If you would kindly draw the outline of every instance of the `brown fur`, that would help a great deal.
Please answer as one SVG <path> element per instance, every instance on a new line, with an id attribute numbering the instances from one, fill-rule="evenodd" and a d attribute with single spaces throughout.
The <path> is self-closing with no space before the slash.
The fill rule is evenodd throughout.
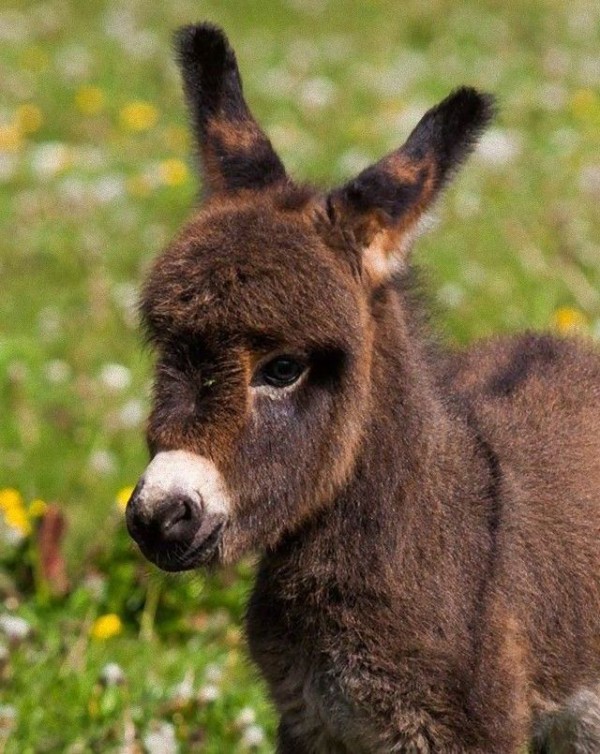
<path id="1" fill-rule="evenodd" d="M 461 352 L 447 353 L 433 346 L 410 291 L 410 265 L 405 237 L 470 150 L 491 115 L 491 99 L 472 90 L 460 90 L 426 114 L 402 148 L 328 196 L 291 183 L 281 171 L 243 101 L 233 54 L 220 30 L 207 25 L 187 28 L 179 37 L 187 91 L 208 176 L 210 197 L 156 263 L 144 288 L 142 311 L 147 332 L 158 353 L 155 398 L 148 431 L 150 450 L 184 449 L 213 459 L 227 483 L 234 507 L 222 534 L 215 562 L 230 562 L 251 549 L 263 554 L 247 617 L 249 648 L 268 682 L 280 716 L 279 754 L 442 754 L 519 754 L 529 741 L 540 752 L 600 752 L 600 655 L 600 355 L 589 343 L 532 334 L 483 342 Z M 259 364 L 278 354 L 301 354 L 310 368 L 295 388 L 270 398 L 252 388 Z M 207 95 L 201 73 L 207 66 L 230 76 L 220 91 L 218 76 Z M 217 134 L 222 149 L 235 151 L 237 162 L 215 160 L 211 144 Z"/>

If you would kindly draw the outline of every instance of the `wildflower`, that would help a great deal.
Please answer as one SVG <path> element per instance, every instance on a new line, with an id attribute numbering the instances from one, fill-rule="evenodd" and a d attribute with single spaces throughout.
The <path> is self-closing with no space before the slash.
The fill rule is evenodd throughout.
<path id="1" fill-rule="evenodd" d="M 0 509 L 7 525 L 13 529 L 22 537 L 26 537 L 31 533 L 32 527 L 21 495 L 17 490 L 10 488 L 0 490 Z"/>
<path id="2" fill-rule="evenodd" d="M 125 675 L 121 667 L 116 662 L 110 662 L 103 667 L 100 673 L 100 680 L 102 684 L 108 687 L 122 685 L 125 681 Z"/>
<path id="3" fill-rule="evenodd" d="M 34 499 L 30 504 L 28 510 L 28 514 L 31 519 L 41 518 L 45 513 L 47 509 L 47 504 L 43 500 L 39 499 Z"/>
<path id="4" fill-rule="evenodd" d="M 90 635 L 95 639 L 102 640 L 106 640 L 118 635 L 122 632 L 122 623 L 120 617 L 114 613 L 110 613 L 98 617 L 94 622 L 90 630 Z"/>
<path id="5" fill-rule="evenodd" d="M 221 696 L 221 692 L 219 688 L 215 685 L 209 684 L 205 684 L 199 691 L 198 695 L 198 699 L 201 704 L 209 704 L 216 701 Z"/>
<path id="6" fill-rule="evenodd" d="M 256 713 L 254 709 L 250 707 L 244 707 L 237 716 L 235 720 L 235 726 L 239 729 L 244 729 L 254 724 L 256 719 Z"/>
<path id="7" fill-rule="evenodd" d="M 101 112 L 104 108 L 106 100 L 104 92 L 98 86 L 83 86 L 75 93 L 75 106 L 81 113 L 87 116 L 91 116 L 96 115 Z"/>
<path id="8" fill-rule="evenodd" d="M 116 363 L 109 363 L 104 365 L 99 376 L 102 383 L 109 389 L 116 392 L 126 389 L 131 384 L 131 372 L 126 366 Z"/>
<path id="9" fill-rule="evenodd" d="M 43 123 L 44 118 L 41 109 L 36 105 L 29 103 L 20 106 L 16 112 L 16 123 L 22 134 L 29 134 L 33 133 L 39 129 Z"/>
<path id="10" fill-rule="evenodd" d="M 146 101 L 138 100 L 125 105 L 120 112 L 120 120 L 123 127 L 128 130 L 138 132 L 149 130 L 157 123 L 159 115 L 159 111 L 153 104 Z"/>
<path id="11" fill-rule="evenodd" d="M 28 621 L 18 616 L 8 614 L 0 615 L 0 632 L 2 632 L 11 643 L 19 643 L 25 640 L 31 634 L 31 626 Z"/>
<path id="12" fill-rule="evenodd" d="M 159 176 L 162 183 L 167 186 L 173 187 L 181 185 L 187 181 L 189 173 L 188 169 L 184 161 L 172 157 L 161 162 L 159 166 Z"/>
<path id="13" fill-rule="evenodd" d="M 38 145 L 33 152 L 31 158 L 31 167 L 38 177 L 53 177 L 68 168 L 72 161 L 72 155 L 70 149 L 66 144 L 58 142 L 47 142 Z"/>
<path id="14" fill-rule="evenodd" d="M 560 333 L 567 333 L 585 329 L 587 325 L 587 317 L 580 311 L 570 307 L 561 307 L 553 314 L 553 325 Z"/>
<path id="15" fill-rule="evenodd" d="M 176 738 L 174 725 L 164 721 L 159 723 L 155 723 L 152 730 L 145 735 L 143 739 L 143 743 L 146 751 L 150 754 L 176 754 L 179 750 Z"/>
<path id="16" fill-rule="evenodd" d="M 92 471 L 105 476 L 114 473 L 116 468 L 116 460 L 114 455 L 108 449 L 98 449 L 91 452 L 88 462 L 89 466 Z"/>
<path id="17" fill-rule="evenodd" d="M 22 135 L 20 130 L 16 124 L 5 124 L 0 126 L 0 152 L 11 152 L 16 151 L 22 146 Z"/>
<path id="18" fill-rule="evenodd" d="M 131 496 L 133 492 L 134 488 L 133 486 L 125 486 L 119 490 L 116 496 L 116 503 L 119 509 L 123 511 L 125 510 L 127 503 Z"/>
<path id="19" fill-rule="evenodd" d="M 251 725 L 246 728 L 242 737 L 242 746 L 249 748 L 256 748 L 262 745 L 265 740 L 265 734 L 263 728 L 258 725 Z"/>

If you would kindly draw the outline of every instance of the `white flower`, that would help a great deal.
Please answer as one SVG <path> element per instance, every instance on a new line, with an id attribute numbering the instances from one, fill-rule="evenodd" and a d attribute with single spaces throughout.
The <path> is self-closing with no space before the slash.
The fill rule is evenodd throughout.
<path id="1" fill-rule="evenodd" d="M 49 178 L 53 177 L 66 168 L 70 163 L 71 156 L 69 146 L 60 142 L 46 142 L 39 145 L 33 149 L 31 157 L 31 167 L 35 174 L 40 178 Z"/>
<path id="2" fill-rule="evenodd" d="M 131 383 L 131 372 L 126 366 L 116 363 L 109 363 L 104 365 L 100 372 L 99 378 L 106 388 L 114 392 L 120 392 L 128 388 Z"/>
<path id="3" fill-rule="evenodd" d="M 477 155 L 479 159 L 489 165 L 496 167 L 501 167 L 506 165 L 518 157 L 521 151 L 522 142 L 520 135 L 513 131 L 503 130 L 496 128 L 492 128 L 482 136 L 477 149 Z"/>
<path id="4" fill-rule="evenodd" d="M 114 473 L 116 469 L 116 460 L 114 455 L 110 451 L 103 449 L 93 451 L 90 455 L 88 463 L 91 470 L 101 475 L 106 476 Z"/>
<path id="5" fill-rule="evenodd" d="M 235 720 L 235 725 L 240 729 L 246 728 L 254 724 L 256 719 L 256 713 L 254 709 L 250 707 L 244 707 L 237 716 Z"/>
<path id="6" fill-rule="evenodd" d="M 144 405 L 140 400 L 132 399 L 124 404 L 118 412 L 120 426 L 123 428 L 134 428 L 140 426 L 143 422 L 146 414 Z"/>
<path id="7" fill-rule="evenodd" d="M 241 740 L 243 746 L 250 748 L 256 748 L 263 744 L 265 740 L 265 734 L 263 728 L 258 725 L 250 725 L 245 730 Z"/>
<path id="8" fill-rule="evenodd" d="M 44 373 L 47 380 L 54 384 L 61 384 L 66 382 L 70 379 L 72 372 L 71 367 L 63 360 L 56 359 L 47 362 L 44 368 Z"/>
<path id="9" fill-rule="evenodd" d="M 213 684 L 219 684 L 222 680 L 223 675 L 223 671 L 221 667 L 216 664 L 212 663 L 206 666 L 205 673 L 205 679 L 208 683 Z"/>
<path id="10" fill-rule="evenodd" d="M 31 633 L 31 626 L 28 621 L 18 616 L 6 614 L 0 616 L 0 631 L 12 642 L 20 642 L 25 640 Z"/>
<path id="11" fill-rule="evenodd" d="M 174 687 L 171 697 L 177 702 L 181 704 L 186 704 L 192 699 L 194 692 L 193 683 L 194 679 L 194 675 L 192 671 L 188 671 L 182 681 Z"/>
<path id="12" fill-rule="evenodd" d="M 102 204 L 109 203 L 117 199 L 122 198 L 125 194 L 125 182 L 123 176 L 115 174 L 101 177 L 92 187 L 92 191 L 93 195 L 98 202 Z"/>
<path id="13" fill-rule="evenodd" d="M 198 695 L 198 699 L 201 703 L 206 704 L 211 703 L 215 701 L 221 696 L 221 692 L 219 688 L 215 685 L 211 684 L 205 684 L 199 691 Z"/>
<path id="14" fill-rule="evenodd" d="M 154 729 L 144 736 L 143 741 L 147 754 L 177 754 L 179 748 L 176 740 L 175 729 L 173 725 L 164 721 L 155 724 Z"/>
<path id="15" fill-rule="evenodd" d="M 103 667 L 100 673 L 100 679 L 103 684 L 107 686 L 115 686 L 123 684 L 126 681 L 124 672 L 118 664 L 114 662 L 110 662 Z"/>
<path id="16" fill-rule="evenodd" d="M 334 102 L 337 92 L 336 87 L 332 81 L 325 77 L 314 77 L 305 82 L 302 87 L 300 93 L 300 101 L 305 108 L 312 110 L 322 109 L 330 105 Z"/>

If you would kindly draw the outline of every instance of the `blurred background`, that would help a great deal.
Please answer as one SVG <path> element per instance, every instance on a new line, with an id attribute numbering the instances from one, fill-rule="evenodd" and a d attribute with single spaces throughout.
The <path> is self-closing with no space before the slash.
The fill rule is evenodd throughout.
<path id="1" fill-rule="evenodd" d="M 46 0 L 42 2 L 4 0 L 0 14 L 0 752 L 105 752 L 138 753 L 273 751 L 274 720 L 261 683 L 246 660 L 240 625 L 253 562 L 213 576 L 164 577 L 142 562 L 125 536 L 122 514 L 124 503 L 147 459 L 142 435 L 150 387 L 151 355 L 144 349 L 136 322 L 136 294 L 146 268 L 189 211 L 198 192 L 178 77 L 170 49 L 171 32 L 180 24 L 209 19 L 224 26 L 238 54 L 248 100 L 291 172 L 299 178 L 325 184 L 341 181 L 401 143 L 424 111 L 461 83 L 472 84 L 498 94 L 501 112 L 475 155 L 439 204 L 432 230 L 419 243 L 415 256 L 426 270 L 441 329 L 450 341 L 465 343 L 477 336 L 531 327 L 600 336 L 600 5 L 594 0 L 460 0 L 410 0 L 369 3 L 362 0 L 171 0 L 164 2 Z"/>

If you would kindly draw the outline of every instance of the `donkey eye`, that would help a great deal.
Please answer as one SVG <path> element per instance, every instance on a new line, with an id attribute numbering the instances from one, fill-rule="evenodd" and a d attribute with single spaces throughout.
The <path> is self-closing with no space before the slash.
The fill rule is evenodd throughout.
<path id="1" fill-rule="evenodd" d="M 287 387 L 297 381 L 306 369 L 306 365 L 295 358 L 290 356 L 280 356 L 273 359 L 261 367 L 257 375 L 257 382 L 280 388 Z"/>

